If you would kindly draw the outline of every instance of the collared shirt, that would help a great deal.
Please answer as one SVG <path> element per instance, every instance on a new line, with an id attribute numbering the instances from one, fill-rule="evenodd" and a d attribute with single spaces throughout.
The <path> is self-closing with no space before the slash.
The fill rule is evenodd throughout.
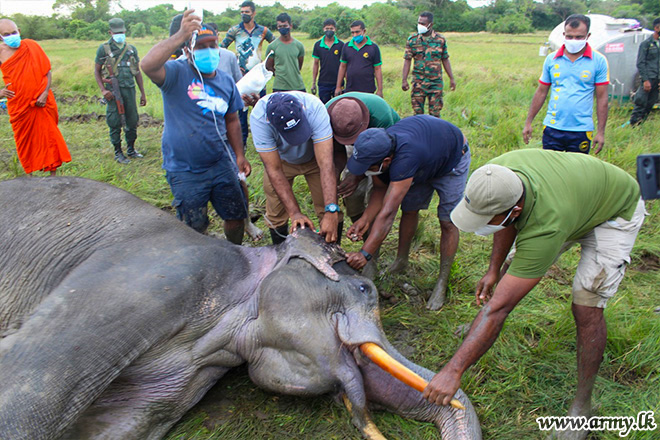
<path id="1" fill-rule="evenodd" d="M 333 43 L 330 48 L 325 42 L 325 37 L 323 37 L 315 43 L 313 50 L 312 57 L 320 60 L 320 73 L 318 79 L 318 84 L 336 85 L 337 77 L 340 64 L 340 56 L 345 43 L 338 39 L 335 34 Z"/>
<path id="2" fill-rule="evenodd" d="M 594 131 L 593 114 L 593 99 L 596 86 L 609 84 L 609 73 L 607 59 L 601 54 L 593 49 L 587 44 L 584 55 L 572 62 L 564 53 L 564 45 L 557 51 L 548 55 L 545 60 L 539 83 L 551 86 L 550 98 L 544 123 L 546 126 L 565 131 Z"/>
<path id="3" fill-rule="evenodd" d="M 243 21 L 229 29 L 221 44 L 221 48 L 227 48 L 234 40 L 236 43 L 236 50 L 241 70 L 245 73 L 262 61 L 261 48 L 264 40 L 271 43 L 275 38 L 271 31 L 266 27 L 260 25 L 255 22 L 255 28 L 250 32 L 246 30 Z"/>
<path id="4" fill-rule="evenodd" d="M 655 40 L 652 36 L 640 44 L 638 51 L 637 61 L 636 63 L 642 82 L 653 79 L 658 79 L 660 76 L 660 46 L 658 40 Z"/>
<path id="5" fill-rule="evenodd" d="M 370 115 L 370 119 L 368 128 L 388 128 L 397 122 L 401 119 L 397 112 L 382 98 L 374 94 L 359 92 L 347 92 L 328 101 L 325 105 L 327 109 L 336 101 L 343 98 L 354 98 L 364 103 L 368 110 Z"/>
<path id="6" fill-rule="evenodd" d="M 250 115 L 250 123 L 254 146 L 258 153 L 278 151 L 282 160 L 295 165 L 311 161 L 314 157 L 314 145 L 332 138 L 333 134 L 328 113 L 323 103 L 315 96 L 307 93 L 296 91 L 284 92 L 291 95 L 302 103 L 307 120 L 311 127 L 312 133 L 308 141 L 300 145 L 291 145 L 287 143 L 272 125 L 268 121 L 266 115 L 266 107 L 273 94 L 266 95 L 257 102 Z"/>
<path id="7" fill-rule="evenodd" d="M 347 64 L 346 76 L 347 82 L 345 91 L 357 91 L 369 93 L 373 93 L 376 91 L 374 67 L 382 65 L 381 55 L 378 47 L 367 35 L 365 44 L 359 50 L 352 38 L 349 43 L 344 45 L 341 56 L 340 62 Z"/>
<path id="8" fill-rule="evenodd" d="M 507 273 L 522 278 L 541 278 L 553 263 L 565 242 L 580 239 L 601 223 L 621 217 L 627 220 L 631 219 L 640 197 L 639 186 L 635 179 L 622 169 L 589 155 L 560 152 L 537 149 L 525 149 L 509 152 L 488 162 L 507 167 L 519 176 L 525 188 L 525 202 L 521 215 L 514 224 L 518 232 L 516 239 L 516 253 Z"/>
<path id="9" fill-rule="evenodd" d="M 412 72 L 413 77 L 413 81 L 418 81 L 424 83 L 442 83 L 442 60 L 449 58 L 445 37 L 433 31 L 430 36 L 425 36 L 418 34 L 412 35 L 407 39 L 404 55 L 405 60 L 414 60 Z"/>

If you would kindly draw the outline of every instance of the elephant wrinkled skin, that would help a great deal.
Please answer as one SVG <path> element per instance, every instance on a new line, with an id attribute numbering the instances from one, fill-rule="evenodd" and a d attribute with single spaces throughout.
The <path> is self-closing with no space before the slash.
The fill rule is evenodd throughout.
<path id="1" fill-rule="evenodd" d="M 464 411 L 429 404 L 417 392 L 388 375 L 360 354 L 359 344 L 372 341 L 429 381 L 433 373 L 406 360 L 388 342 L 380 324 L 377 292 L 372 282 L 350 269 L 343 260 L 343 251 L 308 231 L 295 234 L 277 247 L 247 248 L 199 234 L 176 219 L 123 191 L 103 183 L 77 178 L 24 178 L 0 183 L 0 391 L 0 438 L 13 440 L 72 439 L 159 439 L 231 368 L 247 362 L 250 376 L 257 385 L 275 392 L 305 396 L 329 393 L 344 398 L 351 411 L 353 423 L 366 437 L 381 438 L 369 418 L 369 405 L 416 419 L 435 422 L 444 439 L 481 439 L 480 427 L 472 405 L 460 389 L 456 397 L 468 408 Z"/>

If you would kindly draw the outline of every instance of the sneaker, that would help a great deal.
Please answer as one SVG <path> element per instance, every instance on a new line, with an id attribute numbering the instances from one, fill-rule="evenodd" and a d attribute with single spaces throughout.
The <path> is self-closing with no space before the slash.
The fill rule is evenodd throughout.
<path id="1" fill-rule="evenodd" d="M 126 164 L 130 163 L 130 160 L 122 153 L 116 153 L 115 156 L 115 161 L 116 161 L 121 164 Z"/>
<path id="2" fill-rule="evenodd" d="M 127 151 L 127 156 L 131 158 L 141 158 L 145 157 L 141 153 L 134 149 L 129 148 Z"/>

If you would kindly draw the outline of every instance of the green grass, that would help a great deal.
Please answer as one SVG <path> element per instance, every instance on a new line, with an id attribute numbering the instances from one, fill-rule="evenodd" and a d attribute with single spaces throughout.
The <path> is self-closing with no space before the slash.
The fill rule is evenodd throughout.
<path id="1" fill-rule="evenodd" d="M 580 253 L 576 248 L 560 258 L 547 277 L 515 308 L 493 348 L 465 374 L 462 385 L 476 407 L 486 439 L 543 439 L 534 420 L 538 416 L 564 415 L 575 391 L 575 330 L 570 309 L 571 282 Z M 472 170 L 499 154 L 517 148 L 540 148 L 541 116 L 534 123 L 534 136 L 528 147 L 521 142 L 523 124 L 543 60 L 537 56 L 538 46 L 546 40 L 547 34 L 513 35 L 473 34 L 446 34 L 458 90 L 446 94 L 442 116 L 462 129 L 470 141 L 473 154 Z M 600 416 L 634 416 L 640 411 L 653 410 L 660 423 L 660 321 L 658 289 L 660 282 L 660 203 L 647 202 L 648 216 L 636 243 L 630 267 L 617 295 L 605 311 L 608 324 L 608 345 L 596 384 L 595 401 Z M 422 216 L 411 254 L 411 267 L 405 275 L 382 275 L 375 281 L 379 289 L 394 296 L 381 302 L 382 323 L 391 341 L 416 362 L 436 372 L 460 345 L 459 327 L 472 321 L 478 310 L 473 297 L 474 287 L 487 268 L 491 241 L 463 233 L 451 280 L 451 294 L 448 304 L 437 313 L 425 310 L 425 297 L 434 287 L 439 268 L 439 224 L 434 216 L 436 202 Z M 262 391 L 249 381 L 245 367 L 230 372 L 170 433 L 168 439 L 346 439 L 359 437 L 346 411 L 329 397 L 306 399 L 275 395 Z M 146 158 L 123 167 L 114 162 L 104 120 L 81 123 L 65 122 L 60 125 L 74 160 L 61 168 L 62 173 L 104 181 L 125 189 L 161 208 L 170 208 L 171 195 L 161 167 L 160 148 L 161 125 L 138 128 L 138 148 L 146 153 Z M 42 42 L 53 63 L 53 87 L 58 100 L 69 99 L 59 107 L 62 116 L 105 112 L 96 99 L 79 99 L 79 95 L 99 97 L 93 77 L 93 58 L 99 43 L 64 40 Z M 634 174 L 637 154 L 660 151 L 660 114 L 656 111 L 642 128 L 619 128 L 629 117 L 631 108 L 610 107 L 605 149 L 600 157 Z M 400 89 L 403 48 L 382 46 L 386 100 L 404 117 L 412 114 L 409 96 Z M 439 438 L 433 425 L 404 419 L 388 413 L 375 413 L 375 422 L 390 439 L 424 439 Z M 7 115 L 0 115 L 0 180 L 24 175 L 16 155 Z M 262 166 L 250 143 L 248 155 L 254 170 L 249 180 L 253 205 L 263 206 L 265 200 L 261 186 Z M 148 106 L 140 111 L 161 120 L 162 108 L 159 90 L 147 80 Z M 385 241 L 380 265 L 384 269 L 394 258 L 397 242 L 397 226 Z M 311 52 L 314 41 L 298 34 L 308 53 L 302 74 L 309 90 L 311 83 Z M 304 210 L 312 217 L 311 199 L 302 180 L 293 187 Z M 143 56 L 156 41 L 144 39 L 132 42 Z M 629 439 L 654 439 L 660 435 L 656 432 L 631 432 Z M 602 432 L 589 438 L 614 439 L 619 436 L 614 432 Z M 220 223 L 214 215 L 211 227 L 218 231 Z M 355 250 L 357 245 L 344 240 L 346 249 Z M 265 239 L 250 246 L 269 244 Z M 402 289 L 405 282 L 414 289 Z M 262 219 L 257 225 L 266 229 Z"/>

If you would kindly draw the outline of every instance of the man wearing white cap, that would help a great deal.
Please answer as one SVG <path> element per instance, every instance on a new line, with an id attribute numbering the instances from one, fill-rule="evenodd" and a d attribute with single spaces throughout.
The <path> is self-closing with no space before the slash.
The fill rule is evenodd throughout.
<path id="1" fill-rule="evenodd" d="M 492 346 L 511 310 L 531 291 L 560 254 L 576 243 L 581 243 L 581 257 L 574 280 L 572 309 L 577 329 L 577 351 L 578 383 L 576 395 L 567 415 L 589 417 L 591 413 L 591 394 L 606 342 L 606 325 L 603 312 L 607 302 L 616 292 L 630 260 L 629 255 L 643 221 L 645 211 L 637 182 L 627 173 L 617 167 L 590 156 L 542 150 L 519 150 L 502 155 L 475 171 L 468 182 L 463 200 L 451 213 L 451 219 L 460 230 L 486 236 L 495 233 L 489 271 L 477 284 L 476 297 L 478 303 L 487 302 L 476 317 L 464 342 L 444 368 L 434 377 L 424 393 L 428 401 L 447 405 L 459 386 L 462 374 Z M 517 251 L 509 268 L 500 281 L 500 269 L 515 239 Z M 571 438 L 586 438 L 587 431 L 571 432 Z"/>

